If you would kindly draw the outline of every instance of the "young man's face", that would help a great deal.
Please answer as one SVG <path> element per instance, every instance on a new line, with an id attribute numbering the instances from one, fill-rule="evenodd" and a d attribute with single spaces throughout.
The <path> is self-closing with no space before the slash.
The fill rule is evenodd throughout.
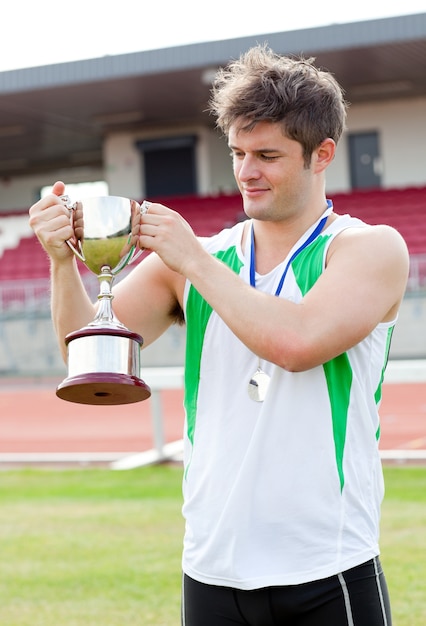
<path id="1" fill-rule="evenodd" d="M 243 199 L 244 210 L 249 217 L 273 221 L 284 219 L 299 209 L 308 200 L 312 184 L 313 176 L 310 168 L 306 168 L 301 143 L 284 136 L 281 124 L 260 121 L 251 131 L 240 130 L 240 126 L 231 126 L 229 133 L 229 143 L 233 160 L 233 171 Z"/>

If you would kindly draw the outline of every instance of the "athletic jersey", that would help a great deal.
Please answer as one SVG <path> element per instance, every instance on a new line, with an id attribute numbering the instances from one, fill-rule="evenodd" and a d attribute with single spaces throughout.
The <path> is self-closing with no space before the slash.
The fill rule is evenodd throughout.
<path id="1" fill-rule="evenodd" d="M 187 326 L 187 348 L 185 373 L 184 498 L 183 512 L 186 522 L 183 557 L 183 571 L 202 583 L 246 589 L 297 584 L 325 578 L 365 562 L 379 553 L 378 542 L 380 509 L 384 488 L 378 445 L 380 430 L 378 408 L 394 322 L 379 324 L 368 337 L 345 353 L 322 365 L 303 372 L 292 373 L 263 360 L 260 367 L 270 375 L 270 384 L 264 402 L 256 402 L 248 397 L 248 382 L 258 366 L 258 357 L 242 344 L 188 281 L 185 288 L 184 309 Z M 324 270 L 327 250 L 334 237 L 347 228 L 366 226 L 359 219 L 341 215 L 291 262 L 279 297 L 299 303 Z M 246 282 L 250 284 L 250 247 L 243 251 L 241 245 L 244 222 L 203 241 L 204 248 L 226 264 Z M 256 275 L 256 289 L 273 294 L 293 253 L 309 235 L 312 227 L 290 252 L 287 259 L 267 275 Z"/>

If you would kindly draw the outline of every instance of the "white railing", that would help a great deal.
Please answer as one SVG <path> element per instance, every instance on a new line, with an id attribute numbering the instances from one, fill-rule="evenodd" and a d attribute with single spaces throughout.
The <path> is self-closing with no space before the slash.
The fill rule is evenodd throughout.
<path id="1" fill-rule="evenodd" d="M 110 468 L 114 470 L 127 470 L 150 464 L 173 460 L 182 461 L 183 449 L 183 440 L 179 439 L 170 443 L 165 443 L 166 438 L 165 433 L 164 414 L 161 402 L 161 391 L 169 389 L 179 389 L 183 388 L 184 374 L 183 367 L 166 367 L 162 368 L 143 368 L 144 379 L 150 385 L 152 392 L 151 401 L 152 448 L 138 453 L 119 453 L 103 452 L 66 453 L 60 452 L 0 453 L 0 463 L 13 464 L 74 463 L 108 463 Z M 426 383 L 426 362 L 421 360 L 410 360 L 408 361 L 389 361 L 384 382 L 388 384 L 394 384 L 411 382 Z M 424 462 L 426 458 L 426 449 L 414 449 L 381 449 L 382 460 L 387 460 L 401 462 L 415 461 Z"/>
<path id="2" fill-rule="evenodd" d="M 112 469 L 121 470 L 131 469 L 148 464 L 162 462 L 176 458 L 180 458 L 183 452 L 183 441 L 179 440 L 169 443 L 165 443 L 166 438 L 165 434 L 164 417 L 161 396 L 161 391 L 171 389 L 182 389 L 184 382 L 184 370 L 183 366 L 178 366 L 174 367 L 143 368 L 143 375 L 144 379 L 151 388 L 151 395 L 150 400 L 152 431 L 153 435 L 153 448 L 147 451 L 126 455 L 121 458 L 114 461 L 110 464 Z"/>
<path id="3" fill-rule="evenodd" d="M 426 254 L 420 254 L 418 255 L 412 255 L 410 258 L 410 270 L 407 288 L 407 292 L 414 293 L 426 289 Z"/>

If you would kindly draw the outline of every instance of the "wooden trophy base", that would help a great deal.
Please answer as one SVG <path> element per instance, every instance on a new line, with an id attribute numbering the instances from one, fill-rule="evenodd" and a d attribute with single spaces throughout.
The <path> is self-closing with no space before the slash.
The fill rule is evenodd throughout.
<path id="1" fill-rule="evenodd" d="M 151 393 L 149 386 L 140 379 L 136 377 L 123 374 L 103 373 L 92 373 L 66 378 L 58 387 L 55 394 L 61 399 L 76 403 L 98 405 L 113 405 L 133 403 L 145 400 L 150 397 Z"/>

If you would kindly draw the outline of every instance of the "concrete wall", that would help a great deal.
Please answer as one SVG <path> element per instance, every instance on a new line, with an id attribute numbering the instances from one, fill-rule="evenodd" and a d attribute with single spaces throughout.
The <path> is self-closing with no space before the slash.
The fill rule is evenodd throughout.
<path id="1" fill-rule="evenodd" d="M 393 334 L 390 357 L 392 358 L 404 359 L 417 358 L 426 358 L 426 296 L 410 296 L 405 298 L 400 309 L 398 321 Z"/>
<path id="2" fill-rule="evenodd" d="M 0 376 L 23 376 L 27 375 L 46 376 L 66 376 L 66 368 L 61 358 L 48 311 L 41 314 L 18 318 L 0 319 Z M 391 359 L 426 359 L 426 294 L 425 296 L 407 297 L 404 301 L 400 311 L 399 320 L 394 333 L 390 355 Z M 185 328 L 174 326 L 154 344 L 142 351 L 141 361 L 142 371 L 144 367 L 173 366 L 183 364 L 185 348 Z"/>

